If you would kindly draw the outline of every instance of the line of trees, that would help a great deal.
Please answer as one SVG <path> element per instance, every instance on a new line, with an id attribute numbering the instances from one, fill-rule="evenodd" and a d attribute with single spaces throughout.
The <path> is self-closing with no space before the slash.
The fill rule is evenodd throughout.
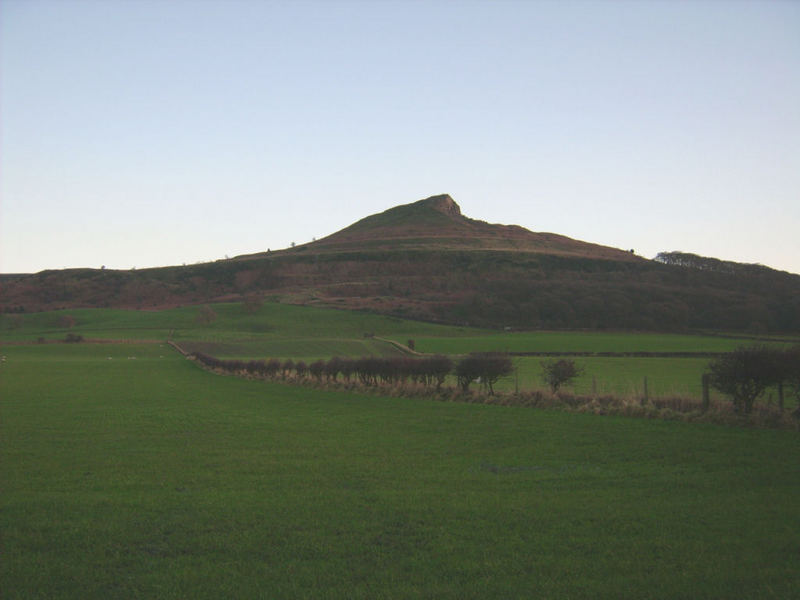
<path id="1" fill-rule="evenodd" d="M 496 353 L 475 353 L 461 359 L 455 366 L 455 373 L 458 383 L 462 390 L 466 392 L 472 382 L 479 381 L 492 396 L 494 392 L 493 386 L 500 378 L 509 375 L 513 372 L 513 363 L 507 355 Z"/>
<path id="2" fill-rule="evenodd" d="M 783 409 L 784 391 L 787 389 L 796 396 L 800 404 L 800 345 L 789 348 L 782 348 L 757 345 L 745 347 L 740 347 L 733 351 L 717 358 L 709 363 L 711 386 L 731 398 L 736 413 L 743 414 L 750 414 L 756 401 L 770 387 L 777 386 L 780 408 Z"/>
<path id="3" fill-rule="evenodd" d="M 309 379 L 319 382 L 356 381 L 368 386 L 403 384 L 410 382 L 439 390 L 449 374 L 454 373 L 462 390 L 467 391 L 471 383 L 478 381 L 493 395 L 493 385 L 502 377 L 510 374 L 513 370 L 512 360 L 506 355 L 494 353 L 472 354 L 461 359 L 456 364 L 449 356 L 439 355 L 418 358 L 406 357 L 382 357 L 368 356 L 357 358 L 334 357 L 328 360 L 318 360 L 308 364 L 302 361 L 272 359 L 247 361 L 232 359 L 222 359 L 196 351 L 190 355 L 206 367 L 231 373 L 269 378 L 278 380 Z"/>

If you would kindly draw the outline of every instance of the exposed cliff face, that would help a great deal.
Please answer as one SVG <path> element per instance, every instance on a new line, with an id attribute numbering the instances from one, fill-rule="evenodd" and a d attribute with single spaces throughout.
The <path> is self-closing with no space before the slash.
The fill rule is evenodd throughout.
<path id="1" fill-rule="evenodd" d="M 461 217 L 461 211 L 459 205 L 447 194 L 437 196 L 433 196 L 424 200 L 419 201 L 420 203 L 430 207 L 446 215 L 454 217 Z"/>

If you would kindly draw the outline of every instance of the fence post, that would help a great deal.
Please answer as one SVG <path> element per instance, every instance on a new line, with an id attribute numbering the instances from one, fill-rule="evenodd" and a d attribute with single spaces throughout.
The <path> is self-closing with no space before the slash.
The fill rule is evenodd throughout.
<path id="1" fill-rule="evenodd" d="M 643 396 L 641 400 L 641 405 L 643 406 L 647 403 L 648 399 L 648 385 L 647 376 L 644 376 L 643 381 Z"/>
<path id="2" fill-rule="evenodd" d="M 708 411 L 709 407 L 710 400 L 709 387 L 710 376 L 707 372 L 702 375 L 702 410 L 704 413 Z"/>
<path id="3" fill-rule="evenodd" d="M 597 394 L 596 376 L 592 375 L 592 394 L 593 398 L 596 398 Z"/>
<path id="4" fill-rule="evenodd" d="M 781 380 L 778 384 L 778 396 L 779 408 L 782 413 L 784 409 L 784 394 L 783 383 Z"/>

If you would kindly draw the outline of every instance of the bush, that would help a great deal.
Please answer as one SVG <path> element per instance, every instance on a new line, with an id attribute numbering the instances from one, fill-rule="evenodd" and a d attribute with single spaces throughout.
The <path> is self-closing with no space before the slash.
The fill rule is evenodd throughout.
<path id="1" fill-rule="evenodd" d="M 423 359 L 426 373 L 431 379 L 431 381 L 436 383 L 436 390 L 439 391 L 447 376 L 453 369 L 453 362 L 449 357 L 442 355 L 437 355 L 435 356 Z"/>
<path id="2" fill-rule="evenodd" d="M 305 362 L 301 360 L 295 364 L 295 372 L 298 378 L 300 379 L 304 378 L 308 370 L 308 368 Z"/>
<path id="3" fill-rule="evenodd" d="M 70 333 L 68 334 L 67 334 L 64 340 L 65 343 L 78 343 L 83 342 L 84 339 L 82 335 L 78 334 Z"/>
<path id="4" fill-rule="evenodd" d="M 267 361 L 265 368 L 265 375 L 269 377 L 274 378 L 278 374 L 282 367 L 281 363 L 278 359 L 272 358 Z"/>
<path id="5" fill-rule="evenodd" d="M 317 381 L 321 381 L 325 371 L 325 361 L 321 360 L 318 360 L 311 363 L 308 367 L 309 374 Z"/>
<path id="6" fill-rule="evenodd" d="M 552 393 L 555 394 L 561 386 L 569 383 L 580 375 L 583 371 L 582 367 L 576 365 L 574 361 L 570 359 L 546 360 L 541 362 L 542 370 L 542 379 L 550 388 Z"/>
<path id="7" fill-rule="evenodd" d="M 782 368 L 782 377 L 783 381 L 789 384 L 795 391 L 798 396 L 798 400 L 800 400 L 800 344 L 783 351 Z"/>
<path id="8" fill-rule="evenodd" d="M 475 353 L 461 359 L 456 365 L 455 372 L 459 385 L 465 393 L 473 381 L 479 379 L 488 390 L 490 395 L 493 395 L 493 385 L 502 377 L 513 373 L 513 363 L 507 355 L 496 353 Z"/>
<path id="9" fill-rule="evenodd" d="M 762 395 L 766 388 L 783 380 L 786 375 L 784 351 L 764 346 L 751 346 L 738 348 L 711 361 L 708 366 L 711 372 L 710 384 L 717 390 L 731 398 L 736 413 L 749 415 L 757 398 Z"/>
<path id="10" fill-rule="evenodd" d="M 338 376 L 342 369 L 342 359 L 338 357 L 333 357 L 326 362 L 323 370 L 326 378 L 329 381 L 337 381 Z"/>
<path id="11" fill-rule="evenodd" d="M 263 375 L 266 371 L 266 364 L 264 360 L 252 360 L 247 363 L 246 368 L 247 372 L 252 375 Z"/>
<path id="12" fill-rule="evenodd" d="M 290 372 L 296 368 L 294 361 L 290 358 L 283 362 L 281 367 L 282 375 L 283 380 L 289 377 Z"/>

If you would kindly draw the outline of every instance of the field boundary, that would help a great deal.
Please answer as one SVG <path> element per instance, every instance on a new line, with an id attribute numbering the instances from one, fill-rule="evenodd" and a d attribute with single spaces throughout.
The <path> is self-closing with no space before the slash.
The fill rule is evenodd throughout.
<path id="1" fill-rule="evenodd" d="M 173 347 L 203 370 L 214 374 L 331 391 L 345 391 L 392 397 L 507 406 L 523 406 L 542 409 L 552 409 L 589 414 L 710 423 L 720 425 L 777 429 L 800 431 L 800 408 L 792 413 L 759 404 L 749 416 L 735 415 L 731 402 L 715 400 L 705 405 L 701 400 L 678 396 L 635 396 L 628 397 L 610 394 L 579 395 L 561 392 L 551 393 L 541 390 L 518 391 L 513 393 L 460 390 L 451 386 L 439 386 L 435 387 L 402 381 L 389 382 L 376 379 L 371 383 L 338 379 L 338 375 L 311 375 L 306 371 L 292 375 L 275 370 L 272 375 L 251 371 L 250 363 L 240 360 L 221 360 L 212 356 L 185 352 L 177 344 L 171 343 Z"/>
<path id="2" fill-rule="evenodd" d="M 175 342 L 171 340 L 167 340 L 167 344 L 176 350 L 185 357 L 187 357 L 191 354 L 187 352 L 180 346 Z"/>
<path id="3" fill-rule="evenodd" d="M 0 340 L 0 345 L 18 346 L 62 344 L 78 343 L 81 344 L 159 344 L 164 343 L 164 340 L 156 339 L 120 339 L 98 338 L 84 338 L 77 342 L 68 342 L 62 338 L 52 338 L 41 340 Z"/>
<path id="4" fill-rule="evenodd" d="M 409 347 L 391 339 L 374 336 L 372 336 L 372 340 L 373 339 L 387 343 L 395 347 L 402 352 L 410 355 L 419 356 L 427 356 L 427 354 L 423 353 L 413 350 Z"/>
<path id="5" fill-rule="evenodd" d="M 512 351 L 505 353 L 511 356 L 550 357 L 591 357 L 624 358 L 636 357 L 641 358 L 716 358 L 728 354 L 728 352 L 697 352 L 683 351 L 673 352 L 665 351 L 661 352 L 643 351 L 615 352 L 607 351 Z"/>

